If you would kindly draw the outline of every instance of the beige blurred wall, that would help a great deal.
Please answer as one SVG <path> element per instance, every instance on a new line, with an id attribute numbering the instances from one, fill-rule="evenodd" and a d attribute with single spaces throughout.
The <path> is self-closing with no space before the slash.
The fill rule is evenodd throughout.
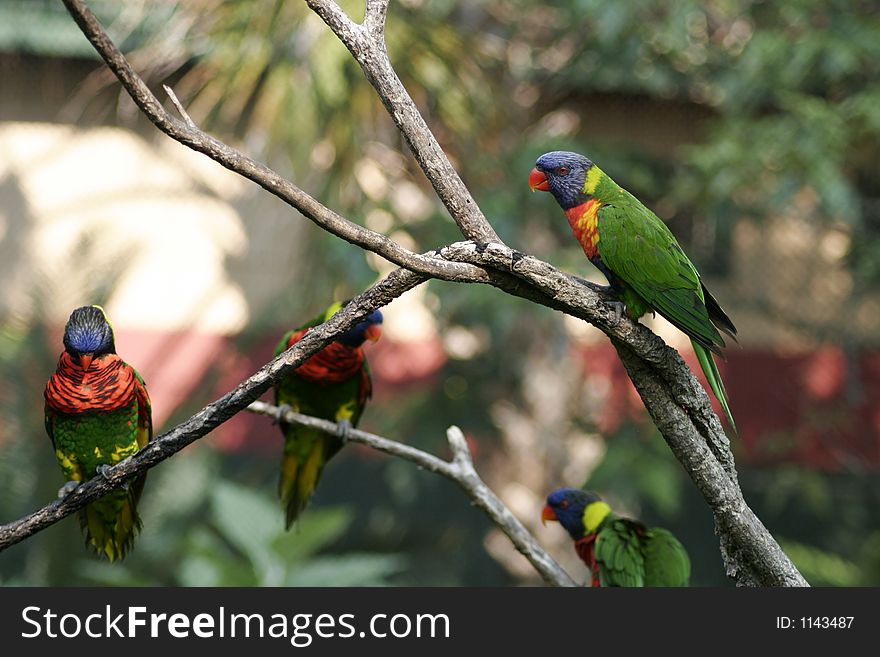
<path id="1" fill-rule="evenodd" d="M 0 124 L 0 312 L 0 316 L 41 314 L 53 322 L 63 322 L 72 307 L 91 302 L 104 291 L 108 292 L 107 310 L 115 324 L 163 331 L 188 329 L 233 335 L 247 325 L 252 308 L 268 302 L 286 282 L 284 277 L 262 275 L 272 261 L 288 263 L 297 251 L 304 218 L 278 205 L 271 212 L 255 186 L 206 158 L 161 136 L 150 141 L 128 130 L 112 127 L 80 127 L 48 123 L 6 122 Z M 235 261 L 239 280 L 230 280 L 227 270 L 231 261 Z M 37 299 L 43 308 L 33 308 Z"/>

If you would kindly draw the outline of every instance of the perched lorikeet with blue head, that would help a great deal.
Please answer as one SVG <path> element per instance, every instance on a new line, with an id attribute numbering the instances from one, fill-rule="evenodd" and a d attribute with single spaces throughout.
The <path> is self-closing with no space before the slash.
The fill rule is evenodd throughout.
<path id="1" fill-rule="evenodd" d="M 568 151 L 553 151 L 540 156 L 529 176 L 531 190 L 550 191 L 564 211 L 573 232 L 588 258 L 608 278 L 610 291 L 630 318 L 636 320 L 647 312 L 657 312 L 690 337 L 695 353 L 712 391 L 720 403 L 732 428 L 736 431 L 725 388 L 713 356 L 726 344 L 718 329 L 735 339 L 736 327 L 704 285 L 699 274 L 666 225 L 637 199 L 618 185 L 585 156 Z"/>
<path id="2" fill-rule="evenodd" d="M 345 442 L 348 430 L 357 424 L 372 392 L 372 380 L 363 347 L 365 341 L 377 341 L 381 334 L 382 313 L 377 310 L 372 312 L 350 329 L 313 355 L 275 386 L 275 402 L 280 408 L 279 421 L 287 409 L 339 423 L 341 431 L 336 435 L 330 435 L 315 429 L 281 422 L 281 429 L 285 439 L 278 494 L 286 510 L 286 527 L 290 527 L 307 504 L 315 489 L 326 462 L 341 449 Z M 313 327 L 325 322 L 343 307 L 344 303 L 335 303 L 318 316 L 284 335 L 274 351 L 275 357 L 295 344 Z"/>
<path id="3" fill-rule="evenodd" d="M 45 389 L 45 426 L 54 447 L 56 458 L 68 482 L 59 492 L 59 497 L 68 494 L 80 483 L 135 453 L 152 439 L 151 404 L 144 381 L 137 372 L 116 354 L 113 330 L 102 308 L 98 306 L 85 306 L 73 311 L 65 327 L 63 341 L 65 349 Z M 111 561 L 123 558 L 133 545 L 135 535 L 142 525 L 136 507 L 146 479 L 144 474 L 87 505 L 77 513 L 88 544 L 100 555 Z"/>
<path id="4" fill-rule="evenodd" d="M 592 586 L 597 587 L 680 587 L 688 585 L 690 574 L 690 560 L 683 546 L 669 531 L 662 528 L 648 528 L 634 520 L 618 517 L 597 494 L 574 488 L 560 488 L 549 495 L 542 513 L 542 521 L 552 520 L 559 521 L 575 542 L 576 553 L 592 572 Z"/>

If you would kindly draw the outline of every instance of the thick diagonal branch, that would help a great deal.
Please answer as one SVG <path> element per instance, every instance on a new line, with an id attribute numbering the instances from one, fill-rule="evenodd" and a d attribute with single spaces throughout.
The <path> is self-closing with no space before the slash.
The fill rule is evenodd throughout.
<path id="1" fill-rule="evenodd" d="M 547 583 L 557 586 L 576 586 L 571 578 L 539 544 L 532 535 L 483 481 L 475 469 L 465 438 L 458 427 L 452 426 L 447 431 L 447 438 L 454 456 L 450 462 L 405 444 L 356 429 L 349 429 L 347 439 L 411 462 L 424 469 L 441 475 L 453 481 L 462 488 L 475 505 L 479 507 L 508 537 L 517 550 L 524 556 Z M 335 436 L 338 432 L 338 425 L 330 421 L 288 411 L 280 418 L 285 422 L 310 427 Z M 280 408 L 258 401 L 247 406 L 248 411 L 276 418 Z"/>

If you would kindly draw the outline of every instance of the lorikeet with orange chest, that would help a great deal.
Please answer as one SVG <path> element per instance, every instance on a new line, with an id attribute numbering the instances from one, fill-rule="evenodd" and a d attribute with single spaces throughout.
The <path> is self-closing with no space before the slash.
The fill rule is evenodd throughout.
<path id="1" fill-rule="evenodd" d="M 594 493 L 572 488 L 561 488 L 551 493 L 542 512 L 542 521 L 551 520 L 560 522 L 574 540 L 577 554 L 592 572 L 592 587 L 680 587 L 688 585 L 690 574 L 690 560 L 682 544 L 667 530 L 662 528 L 648 528 L 636 521 L 615 515 L 604 501 Z"/>
<path id="2" fill-rule="evenodd" d="M 53 445 L 58 463 L 69 481 L 58 493 L 63 497 L 81 483 L 135 453 L 152 439 L 151 405 L 144 381 L 137 372 L 116 354 L 113 330 L 100 306 L 86 306 L 73 311 L 65 327 L 63 341 L 65 351 L 61 354 L 56 371 L 49 380 L 45 389 L 45 426 Z M 136 509 L 146 478 L 145 474 L 87 505 L 77 513 L 87 543 L 100 555 L 111 561 L 124 557 L 131 547 L 141 522 Z"/>
<path id="3" fill-rule="evenodd" d="M 285 439 L 278 494 L 286 510 L 286 527 L 290 527 L 305 507 L 313 493 L 327 461 L 343 447 L 349 428 L 356 426 L 372 392 L 372 380 L 363 347 L 365 340 L 375 342 L 381 335 L 382 314 L 377 309 L 308 359 L 275 386 L 275 402 L 280 406 L 279 421 L 288 408 L 300 413 L 337 422 L 340 426 L 339 435 L 330 435 L 313 428 L 282 423 L 281 428 Z M 284 335 L 275 350 L 275 357 L 295 344 L 313 327 L 324 323 L 345 305 L 336 302 L 320 315 Z"/>
<path id="4" fill-rule="evenodd" d="M 736 327 L 701 281 L 699 274 L 666 225 L 637 199 L 618 185 L 585 156 L 573 152 L 553 151 L 539 157 L 529 176 L 531 190 L 550 191 L 564 211 L 573 232 L 588 258 L 608 278 L 610 291 L 617 297 L 619 306 L 631 319 L 636 320 L 647 312 L 658 312 L 689 337 L 695 353 L 712 391 L 720 403 L 732 428 L 736 431 L 725 388 L 713 356 L 726 344 L 718 329 L 735 339 Z"/>

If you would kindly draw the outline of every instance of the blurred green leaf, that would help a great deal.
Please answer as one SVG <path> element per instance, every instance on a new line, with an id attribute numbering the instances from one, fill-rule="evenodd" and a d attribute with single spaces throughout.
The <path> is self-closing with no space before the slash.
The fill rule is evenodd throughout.
<path id="1" fill-rule="evenodd" d="M 267 560 L 269 546 L 282 528 L 280 524 L 280 515 L 276 505 L 272 504 L 269 500 L 247 488 L 229 482 L 221 481 L 213 485 L 211 501 L 212 516 L 220 533 L 245 555 L 255 562 Z"/>
<path id="2" fill-rule="evenodd" d="M 816 586 L 856 586 L 862 584 L 859 569 L 854 563 L 843 558 L 839 555 L 821 550 L 815 547 L 795 542 L 779 539 L 780 544 L 783 549 L 811 585 Z"/>
<path id="3" fill-rule="evenodd" d="M 403 571 L 406 561 L 398 555 L 348 554 L 340 557 L 331 556 L 314 559 L 310 561 L 307 568 L 291 572 L 285 585 L 292 586 L 376 586 L 387 585 L 389 577 Z"/>

